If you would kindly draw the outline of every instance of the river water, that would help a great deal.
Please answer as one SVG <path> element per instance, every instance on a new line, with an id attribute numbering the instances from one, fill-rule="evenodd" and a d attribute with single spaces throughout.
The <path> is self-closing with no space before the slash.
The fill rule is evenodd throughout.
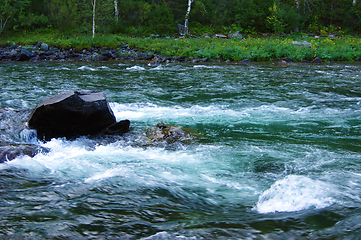
<path id="1" fill-rule="evenodd" d="M 23 156 L 0 165 L 0 238 L 5 239 L 261 239 L 361 239 L 361 65 L 356 63 L 335 63 L 315 65 L 296 63 L 288 67 L 278 67 L 273 63 L 229 64 L 174 64 L 154 66 L 133 62 L 123 63 L 115 62 L 81 63 L 7 63 L 0 65 L 0 108 L 7 109 L 0 117 L 1 138 L 13 141 L 34 143 L 51 150 L 33 157 Z M 110 141 L 82 137 L 75 140 L 55 139 L 45 143 L 37 142 L 33 132 L 15 127 L 25 117 L 24 113 L 35 107 L 42 99 L 69 90 L 97 90 L 105 93 L 117 120 L 130 119 L 132 131 Z M 146 129 L 159 122 L 190 128 L 203 136 L 200 140 L 144 145 Z"/>

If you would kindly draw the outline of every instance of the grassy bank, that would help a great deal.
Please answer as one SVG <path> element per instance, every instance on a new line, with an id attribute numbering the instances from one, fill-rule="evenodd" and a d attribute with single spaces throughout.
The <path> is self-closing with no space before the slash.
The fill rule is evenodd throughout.
<path id="1" fill-rule="evenodd" d="M 349 37 L 345 36 L 336 38 L 324 37 L 317 38 L 313 37 L 306 37 L 302 38 L 296 35 L 292 35 L 285 37 L 250 37 L 243 39 L 225 39 L 212 37 L 208 38 L 140 38 L 117 35 L 98 35 L 94 39 L 89 36 L 81 35 L 64 35 L 57 33 L 49 33 L 43 34 L 25 32 L 17 36 L 0 38 L 1 46 L 10 45 L 14 42 L 19 45 L 26 46 L 33 45 L 39 42 L 44 42 L 51 46 L 67 49 L 73 48 L 79 51 L 93 47 L 106 47 L 114 49 L 125 43 L 129 46 L 137 48 L 150 54 L 155 53 L 165 56 L 172 57 L 185 56 L 193 58 L 202 58 L 230 60 L 237 60 L 249 59 L 253 61 L 258 61 L 279 60 L 287 57 L 297 61 L 312 60 L 317 57 L 321 58 L 325 61 L 342 61 L 346 60 L 351 61 L 361 57 L 361 37 Z M 312 44 L 312 47 L 298 46 L 292 43 L 294 41 L 302 42 L 306 41 Z"/>

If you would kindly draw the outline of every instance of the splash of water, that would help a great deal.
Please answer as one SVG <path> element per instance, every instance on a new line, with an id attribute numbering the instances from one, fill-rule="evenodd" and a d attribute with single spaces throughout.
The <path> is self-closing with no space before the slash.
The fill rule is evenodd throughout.
<path id="1" fill-rule="evenodd" d="M 284 212 L 291 212 L 304 210 L 312 207 L 318 209 L 327 207 L 335 203 L 335 199 L 332 198 L 332 185 L 318 180 L 313 180 L 305 176 L 290 175 L 282 179 L 275 182 L 269 189 L 262 193 L 254 209 L 261 213 Z"/>

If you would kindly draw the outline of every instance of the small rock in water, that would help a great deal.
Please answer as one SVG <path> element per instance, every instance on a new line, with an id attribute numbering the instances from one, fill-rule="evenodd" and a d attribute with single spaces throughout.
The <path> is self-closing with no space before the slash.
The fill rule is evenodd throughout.
<path id="1" fill-rule="evenodd" d="M 188 129 L 183 127 L 166 124 L 160 121 L 157 125 L 148 129 L 146 135 L 148 139 L 151 144 L 157 142 L 165 142 L 169 143 L 178 142 L 190 142 L 195 141 L 201 138 L 203 136 L 192 129 Z"/>
<path id="2" fill-rule="evenodd" d="M 4 143 L 0 143 L 0 163 L 3 163 L 7 161 L 10 161 L 16 158 L 16 157 L 26 155 L 32 157 L 41 152 L 47 152 L 50 150 L 36 145 L 30 144 L 13 144 L 5 145 Z"/>
<path id="3" fill-rule="evenodd" d="M 128 120 L 123 120 L 109 126 L 103 130 L 102 129 L 101 134 L 109 135 L 120 134 L 124 133 L 129 131 L 130 121 Z"/>
<path id="4" fill-rule="evenodd" d="M 284 60 L 280 62 L 279 61 L 278 66 L 280 66 L 288 67 L 290 65 Z"/>

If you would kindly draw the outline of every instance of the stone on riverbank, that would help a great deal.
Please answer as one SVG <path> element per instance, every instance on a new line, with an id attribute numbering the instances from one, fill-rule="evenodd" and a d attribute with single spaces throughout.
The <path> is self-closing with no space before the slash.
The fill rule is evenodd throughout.
<path id="1" fill-rule="evenodd" d="M 20 53 L 17 55 L 16 60 L 19 61 L 28 61 L 32 56 L 31 52 L 29 52 L 29 51 L 25 49 L 21 49 Z"/>
<path id="2" fill-rule="evenodd" d="M 323 60 L 319 57 L 317 57 L 311 62 L 314 63 L 321 63 L 322 61 Z"/>
<path id="3" fill-rule="evenodd" d="M 110 128 L 113 133 L 124 133 L 129 131 L 129 121 L 117 124 L 115 117 L 109 105 L 103 92 L 83 91 L 71 91 L 42 100 L 38 105 L 33 112 L 28 123 L 30 128 L 37 130 L 38 139 L 47 141 L 52 138 L 63 137 L 69 139 L 85 135 L 90 135 L 99 134 L 105 129 Z"/>
<path id="4" fill-rule="evenodd" d="M 304 47 L 312 47 L 312 43 L 310 43 L 306 41 L 298 42 L 300 41 L 292 41 L 291 44 L 301 47 L 303 46 Z"/>

